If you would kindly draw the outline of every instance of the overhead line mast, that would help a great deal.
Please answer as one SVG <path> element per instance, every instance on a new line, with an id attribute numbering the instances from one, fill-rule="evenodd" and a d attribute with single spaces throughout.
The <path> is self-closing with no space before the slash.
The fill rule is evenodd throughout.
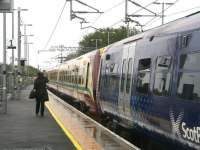
<path id="1" fill-rule="evenodd" d="M 137 21 L 131 18 L 132 17 L 160 17 L 160 15 L 159 15 L 146 7 L 141 5 L 138 3 L 132 0 L 125 0 L 125 22 L 127 25 L 127 37 L 129 37 L 129 22 L 133 22 L 137 25 L 135 26 L 140 26 L 142 31 L 143 29 L 142 30 L 143 25 L 138 22 L 140 21 Z M 134 14 L 128 14 L 128 2 L 129 2 L 137 6 L 137 7 L 141 7 L 140 8 L 145 10 L 149 12 L 150 13 L 151 13 L 150 15 L 146 15 Z M 151 4 L 153 4 L 151 3 L 148 5 L 146 6 L 149 6 Z M 155 0 L 154 2 L 156 2 Z"/>
<path id="2" fill-rule="evenodd" d="M 70 20 L 72 20 L 76 18 L 77 18 L 82 21 L 80 22 L 81 26 L 81 29 L 89 28 L 93 26 L 83 27 L 83 25 L 81 24 L 86 23 L 90 23 L 84 18 L 77 15 L 80 14 L 92 14 L 97 13 L 99 14 L 104 13 L 95 8 L 79 0 L 65 0 L 70 2 Z M 93 10 L 90 11 L 74 11 L 73 8 L 73 1 L 77 1 L 76 2 L 89 8 Z"/>
<path id="3" fill-rule="evenodd" d="M 161 2 L 163 3 L 158 2 L 154 2 L 153 4 L 162 5 L 162 15 L 161 16 L 162 20 L 162 24 L 164 24 L 164 13 L 165 9 L 164 6 L 167 5 L 173 5 L 175 3 L 167 3 Z"/>

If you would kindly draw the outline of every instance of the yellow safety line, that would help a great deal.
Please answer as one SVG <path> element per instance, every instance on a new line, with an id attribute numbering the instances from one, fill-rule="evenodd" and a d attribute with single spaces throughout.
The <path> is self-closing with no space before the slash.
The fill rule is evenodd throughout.
<path id="1" fill-rule="evenodd" d="M 52 115 L 53 117 L 62 129 L 66 135 L 71 141 L 73 144 L 77 149 L 78 150 L 83 150 L 83 149 L 80 145 L 75 139 L 69 131 L 70 130 L 67 130 L 61 121 L 50 107 L 46 102 L 45 104 L 49 111 Z"/>

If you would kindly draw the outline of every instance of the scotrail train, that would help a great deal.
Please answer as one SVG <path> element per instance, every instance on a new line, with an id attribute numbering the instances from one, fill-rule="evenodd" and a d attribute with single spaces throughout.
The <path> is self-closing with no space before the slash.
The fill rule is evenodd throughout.
<path id="1" fill-rule="evenodd" d="M 158 136 L 160 140 L 166 139 L 173 143 L 177 143 L 191 147 L 191 148 L 200 149 L 200 13 L 196 13 L 164 25 L 117 42 L 102 49 L 93 51 L 77 58 L 66 62 L 48 72 L 51 82 L 49 86 L 60 91 L 70 96 L 79 101 L 83 109 L 89 107 L 91 112 L 100 113 L 111 120 L 116 122 L 120 125 L 127 128 L 135 128 L 157 138 Z"/>

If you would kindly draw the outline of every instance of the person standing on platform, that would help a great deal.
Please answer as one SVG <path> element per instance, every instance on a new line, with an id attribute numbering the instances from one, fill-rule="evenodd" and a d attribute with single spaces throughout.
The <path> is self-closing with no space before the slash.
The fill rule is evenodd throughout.
<path id="1" fill-rule="evenodd" d="M 48 78 L 43 76 L 45 75 L 41 72 L 38 72 L 37 77 L 34 82 L 34 87 L 36 95 L 36 116 L 38 116 L 39 110 L 40 110 L 40 114 L 43 118 L 44 114 L 44 107 L 45 101 L 46 101 L 50 100 L 48 98 L 47 88 L 46 83 L 48 82 Z M 40 109 L 41 108 L 41 111 Z"/>

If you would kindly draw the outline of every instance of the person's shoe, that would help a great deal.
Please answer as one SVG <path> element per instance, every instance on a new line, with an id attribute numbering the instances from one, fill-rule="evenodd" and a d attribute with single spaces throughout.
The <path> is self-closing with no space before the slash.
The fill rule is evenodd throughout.
<path id="1" fill-rule="evenodd" d="M 44 114 L 41 114 L 41 117 L 44 117 Z"/>
<path id="2" fill-rule="evenodd" d="M 36 117 L 38 117 L 38 113 L 36 113 Z"/>

